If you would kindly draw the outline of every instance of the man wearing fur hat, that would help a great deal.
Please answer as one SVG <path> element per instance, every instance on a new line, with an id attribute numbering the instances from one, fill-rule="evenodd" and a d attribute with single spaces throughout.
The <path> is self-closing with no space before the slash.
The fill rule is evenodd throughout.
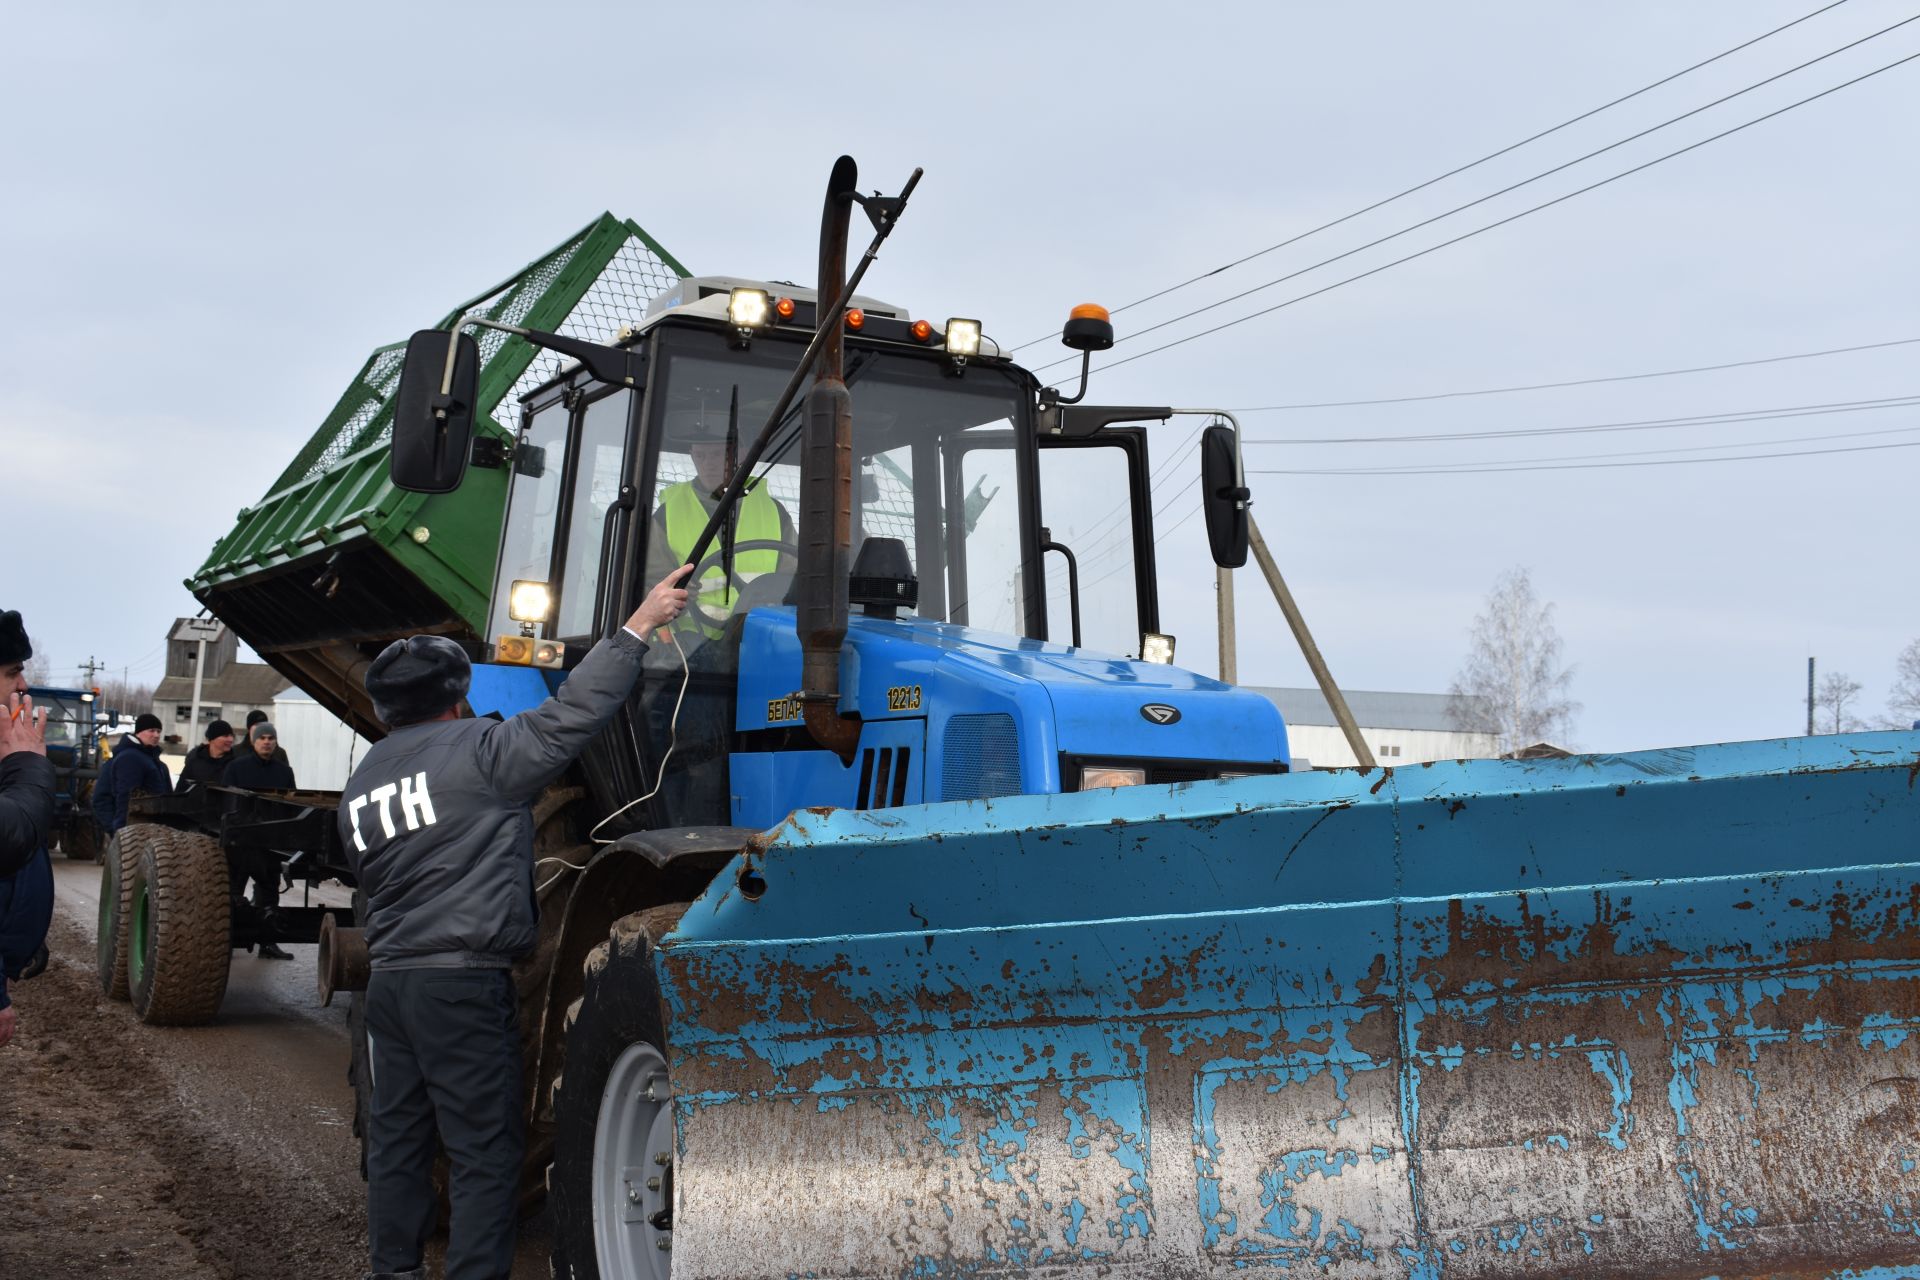
<path id="1" fill-rule="evenodd" d="M 6 700 L 0 706 L 0 1047 L 12 1039 L 18 1019 L 7 992 L 7 981 L 35 976 L 46 964 L 45 938 L 52 917 L 53 889 L 51 866 L 45 843 L 54 808 L 55 776 L 45 754 L 45 712 L 33 706 L 23 668 L 32 650 L 18 611 L 0 612 L 0 691 Z"/>
<path id="2" fill-rule="evenodd" d="M 173 791 L 173 780 L 161 760 L 161 720 L 151 713 L 144 713 L 136 718 L 133 732 L 122 736 L 99 775 L 92 796 L 92 807 L 96 823 L 103 836 L 109 837 L 127 825 L 130 800 L 136 791 L 162 796 Z"/>
<path id="3" fill-rule="evenodd" d="M 647 639 L 685 610 L 684 566 L 661 579 L 615 637 L 598 643 L 546 702 L 503 721 L 471 718 L 465 703 L 471 672 L 467 653 L 445 637 L 417 636 L 390 644 L 367 668 L 365 687 L 389 735 L 370 748 L 341 793 L 340 833 L 366 904 L 364 927 L 372 971 L 365 998 L 374 1091 L 367 1133 L 368 1231 L 375 1277 L 420 1277 L 424 1244 L 439 1211 L 432 1179 L 435 1127 L 451 1161 L 452 1222 L 444 1275 L 450 1280 L 503 1280 L 511 1271 L 518 1176 L 524 1153 L 520 1047 L 512 963 L 534 945 L 537 933 L 531 801 L 556 779 L 624 705 L 640 673 Z"/>

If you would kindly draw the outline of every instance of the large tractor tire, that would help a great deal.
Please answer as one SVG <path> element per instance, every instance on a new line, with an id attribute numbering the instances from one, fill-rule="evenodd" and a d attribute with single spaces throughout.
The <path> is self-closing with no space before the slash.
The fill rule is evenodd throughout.
<path id="1" fill-rule="evenodd" d="M 227 985 L 231 951 L 228 864 L 217 842 L 201 834 L 145 825 L 122 831 L 123 845 L 133 856 L 129 873 L 127 962 L 130 999 L 140 1020 L 155 1025 L 196 1025 L 210 1020 L 219 1009 Z M 135 830 L 143 833 L 134 841 L 123 838 Z"/>
<path id="2" fill-rule="evenodd" d="M 143 824 L 124 828 L 108 839 L 103 856 L 97 940 L 97 977 L 100 990 L 110 999 L 124 1001 L 129 999 L 127 954 L 130 925 L 131 875 L 134 849 L 140 847 L 142 833 L 153 830 Z"/>
<path id="3" fill-rule="evenodd" d="M 556 1083 L 554 1160 L 548 1172 L 554 1274 L 577 1280 L 667 1280 L 671 1269 L 674 1131 L 661 997 L 653 966 L 654 943 L 674 928 L 689 904 L 669 904 L 622 917 L 586 960 L 584 995 L 568 1010 L 563 1075 Z"/>

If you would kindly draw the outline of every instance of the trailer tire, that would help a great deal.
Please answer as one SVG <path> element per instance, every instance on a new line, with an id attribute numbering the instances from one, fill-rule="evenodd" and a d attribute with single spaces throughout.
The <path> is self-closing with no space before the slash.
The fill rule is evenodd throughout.
<path id="1" fill-rule="evenodd" d="M 135 847 L 127 837 L 143 830 L 141 825 L 122 829 L 108 840 L 103 857 L 97 940 L 97 977 L 101 993 L 112 1000 L 127 1001 L 129 997 L 127 955 L 129 928 L 131 859 L 127 851 Z"/>
<path id="2" fill-rule="evenodd" d="M 124 843 L 134 855 L 129 876 L 127 961 L 129 994 L 137 1016 L 150 1025 L 196 1025 L 209 1021 L 219 1009 L 227 985 L 231 951 L 228 863 L 218 843 L 208 836 L 156 826 L 142 826 L 138 839 Z"/>
<path id="3" fill-rule="evenodd" d="M 689 904 L 667 904 L 622 917 L 586 960 L 584 994 L 566 1012 L 564 1072 L 554 1085 L 555 1157 L 548 1171 L 549 1208 L 553 1231 L 552 1273 L 575 1280 L 625 1280 L 632 1276 L 667 1277 L 670 1264 L 673 1126 L 665 1069 L 666 1038 L 661 997 L 652 962 L 654 942 L 675 926 Z M 626 1171 L 657 1169 L 658 1186 L 626 1186 Z M 606 1211 L 615 1203 L 640 1203 L 641 1213 Z M 665 1210 L 665 1228 L 646 1219 Z M 609 1257 L 621 1260 L 616 1268 L 602 1266 Z"/>
<path id="4" fill-rule="evenodd" d="M 90 817 L 74 816 L 60 834 L 59 842 L 62 853 L 68 859 L 82 861 L 101 861 L 101 849 L 98 828 Z"/>

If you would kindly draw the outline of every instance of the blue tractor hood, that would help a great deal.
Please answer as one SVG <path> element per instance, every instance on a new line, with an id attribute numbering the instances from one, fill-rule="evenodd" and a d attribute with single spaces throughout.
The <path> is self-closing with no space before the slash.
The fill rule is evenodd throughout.
<path id="1" fill-rule="evenodd" d="M 1074 760 L 1148 764 L 1175 781 L 1219 772 L 1198 765 L 1243 765 L 1258 773 L 1283 770 L 1289 761 L 1285 727 L 1277 709 L 1263 696 L 1182 669 L 1079 648 L 914 618 L 886 619 L 850 617 L 842 665 L 841 712 L 869 723 L 913 719 L 924 722 L 929 770 L 926 800 L 1072 790 L 1078 783 Z M 737 729 L 748 732 L 795 722 L 800 652 L 791 608 L 768 608 L 750 613 L 742 639 Z M 963 766 L 968 755 L 990 767 L 970 771 Z"/>

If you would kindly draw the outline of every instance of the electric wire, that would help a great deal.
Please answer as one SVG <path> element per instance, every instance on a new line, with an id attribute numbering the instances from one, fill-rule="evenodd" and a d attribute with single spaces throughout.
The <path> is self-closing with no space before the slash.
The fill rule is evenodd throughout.
<path id="1" fill-rule="evenodd" d="M 1920 342 L 1920 336 L 1880 342 L 1700 366 L 1627 374 L 1402 396 L 1269 405 L 1238 409 L 1237 414 L 1396 404 L 1482 396 L 1640 380 L 1718 371 L 1888 348 Z"/>
<path id="2" fill-rule="evenodd" d="M 1416 470 L 1392 470 L 1363 468 L 1341 469 L 1249 469 L 1248 474 L 1275 475 L 1452 475 L 1623 468 L 1733 462 L 1777 458 L 1796 458 L 1920 447 L 1920 440 L 1882 444 L 1851 446 L 1836 448 L 1697 458 L 1662 458 L 1607 462 L 1543 462 L 1520 465 L 1465 466 Z"/>
<path id="3" fill-rule="evenodd" d="M 1101 372 L 1203 338 L 1369 277 L 1501 227 L 1547 209 L 1743 131 L 1920 58 L 1916 52 L 1687 145 L 1541 203 L 1398 258 L 1248 314 L 1098 366 Z M 1268 284 L 1279 283 L 1338 258 L 1318 263 Z M 1056 361 L 1036 368 L 1035 373 L 1063 362 Z M 1155 329 L 1189 317 L 1185 316 L 1154 326 Z M 1920 20 L 1920 13 L 1904 21 Z"/>
<path id="4" fill-rule="evenodd" d="M 1905 407 L 1920 402 L 1920 392 L 1900 396 L 1856 401 L 1823 403 L 1640 420 L 1561 426 L 1364 436 L 1285 438 L 1243 437 L 1243 446 L 1342 445 L 1392 443 L 1422 443 L 1568 435 L 1710 426 Z"/>
<path id="5" fill-rule="evenodd" d="M 1583 113 L 1366 206 L 1240 258 L 1112 309 L 1112 315 L 1155 300 L 1203 280 L 1208 279 L 1390 204 L 1562 130 L 1741 51 L 1844 4 L 1848 0 L 1834 0 L 1820 8 Z M 1016 352 L 1056 335 L 1049 333 L 1010 349 Z"/>

